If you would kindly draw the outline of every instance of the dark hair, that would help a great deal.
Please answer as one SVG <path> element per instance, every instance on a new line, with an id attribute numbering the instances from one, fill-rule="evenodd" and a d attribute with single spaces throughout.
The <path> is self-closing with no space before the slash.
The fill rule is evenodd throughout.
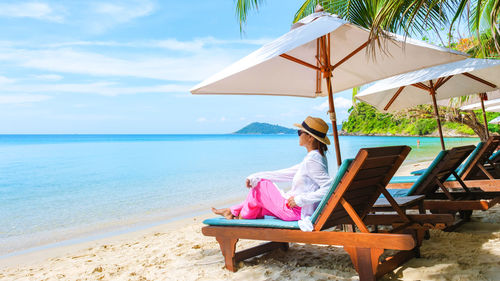
<path id="1" fill-rule="evenodd" d="M 327 145 L 321 142 L 315 138 L 314 139 L 313 144 L 313 148 L 318 149 L 319 153 L 323 156 L 325 156 L 325 152 L 329 150 L 328 149 Z"/>

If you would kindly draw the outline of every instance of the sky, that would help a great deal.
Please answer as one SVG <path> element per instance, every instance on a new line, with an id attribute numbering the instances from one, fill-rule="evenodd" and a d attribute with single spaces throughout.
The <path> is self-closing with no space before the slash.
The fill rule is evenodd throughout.
<path id="1" fill-rule="evenodd" d="M 310 115 L 328 120 L 326 98 L 315 99 L 266 96 L 207 96 L 191 95 L 188 89 L 270 41 L 289 31 L 293 17 L 303 1 L 291 0 L 266 1 L 259 11 L 251 14 L 242 34 L 236 17 L 233 0 L 156 1 L 152 0 L 108 1 L 41 1 L 1 1 L 0 6 L 0 134 L 168 134 L 231 133 L 252 122 L 265 122 L 290 127 Z M 351 91 L 334 95 L 338 120 L 346 120 L 351 104 Z"/>

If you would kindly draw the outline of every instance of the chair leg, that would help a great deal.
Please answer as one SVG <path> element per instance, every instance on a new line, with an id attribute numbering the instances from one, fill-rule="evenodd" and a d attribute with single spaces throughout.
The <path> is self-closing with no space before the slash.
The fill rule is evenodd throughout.
<path id="1" fill-rule="evenodd" d="M 373 248 L 344 247 L 344 249 L 350 256 L 354 266 L 359 275 L 361 281 L 368 280 L 376 280 L 375 274 L 376 274 L 380 256 L 384 251 L 383 249 Z"/>
<path id="2" fill-rule="evenodd" d="M 465 222 L 469 222 L 471 220 L 471 216 L 473 212 L 472 210 L 469 210 L 465 211 L 459 211 L 459 217 L 465 221 Z"/>
<path id="3" fill-rule="evenodd" d="M 216 237 L 216 239 L 220 245 L 221 251 L 224 257 L 225 261 L 225 265 L 227 269 L 233 272 L 236 272 L 236 267 L 234 258 L 235 254 L 236 244 L 238 241 L 238 239 L 226 237 Z"/>

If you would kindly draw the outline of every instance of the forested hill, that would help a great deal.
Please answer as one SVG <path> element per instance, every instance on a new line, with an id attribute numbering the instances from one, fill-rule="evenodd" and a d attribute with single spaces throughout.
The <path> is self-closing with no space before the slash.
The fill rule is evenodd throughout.
<path id="1" fill-rule="evenodd" d="M 238 134 L 295 134 L 297 130 L 284 127 L 278 125 L 274 125 L 266 123 L 264 123 L 254 122 L 235 132 L 233 133 Z"/>
<path id="2" fill-rule="evenodd" d="M 380 112 L 370 105 L 362 102 L 357 104 L 355 109 L 351 108 L 349 117 L 347 121 L 343 123 L 342 129 L 344 134 L 365 135 L 405 135 L 412 136 L 433 135 L 437 135 L 437 123 L 435 119 L 411 118 L 407 118 L 403 116 L 399 117 L 392 114 Z M 446 135 L 454 136 L 467 135 L 473 136 L 474 132 L 468 127 L 462 124 L 447 122 L 443 122 L 443 129 Z M 495 132 L 496 126 L 493 128 L 489 127 Z"/>

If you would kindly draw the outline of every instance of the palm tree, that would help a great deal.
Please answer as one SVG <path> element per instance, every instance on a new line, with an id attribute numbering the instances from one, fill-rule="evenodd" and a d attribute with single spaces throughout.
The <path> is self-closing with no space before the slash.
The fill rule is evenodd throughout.
<path id="1" fill-rule="evenodd" d="M 431 30 L 437 37 L 443 46 L 458 47 L 460 50 L 460 44 L 468 46 L 460 51 L 466 51 L 474 57 L 484 58 L 491 57 L 498 57 L 500 52 L 499 42 L 500 34 L 499 24 L 500 20 L 500 0 L 364 0 L 305 0 L 294 16 L 293 23 L 314 12 L 316 5 L 320 4 L 325 11 L 335 14 L 348 21 L 371 30 L 370 34 L 372 50 L 377 45 L 383 49 L 382 39 L 388 37 L 387 31 L 407 36 L 408 34 L 426 36 Z M 482 123 L 477 118 L 474 112 L 470 111 L 465 112 L 453 107 L 443 107 L 444 115 L 448 121 L 465 124 L 474 130 L 482 140 L 486 137 Z M 258 10 L 265 0 L 236 0 L 236 10 L 241 32 L 251 10 Z M 467 22 L 471 37 L 453 42 L 452 30 L 460 26 L 462 20 Z M 434 117 L 427 107 L 417 107 L 402 113 L 411 115 Z M 440 37 L 440 31 L 448 27 L 448 43 Z M 353 98 L 356 93 L 358 89 L 353 89 Z"/>
<path id="2" fill-rule="evenodd" d="M 460 25 L 464 19 L 467 23 L 471 34 L 478 39 L 482 56 L 485 57 L 485 40 L 479 35 L 489 30 L 492 39 L 491 43 L 496 47 L 496 53 L 500 53 L 500 25 L 500 0 L 363 0 L 305 0 L 303 4 L 295 14 L 294 22 L 314 12 L 314 7 L 318 4 L 322 5 L 327 12 L 333 13 L 351 22 L 371 30 L 370 38 L 381 44 L 379 38 L 386 37 L 388 31 L 404 35 L 415 34 L 423 35 L 430 30 L 436 33 L 442 45 L 451 45 L 452 31 Z M 257 10 L 265 0 L 236 0 L 236 11 L 242 31 L 250 10 Z M 448 44 L 440 37 L 439 30 L 448 25 Z"/>
<path id="3" fill-rule="evenodd" d="M 296 13 L 293 20 L 294 23 L 304 17 L 314 12 L 316 5 L 320 4 L 326 12 L 336 14 L 340 17 L 350 22 L 366 28 L 372 30 L 371 34 L 372 38 L 378 39 L 382 35 L 387 35 L 383 31 L 388 31 L 401 34 L 412 33 L 423 35 L 429 29 L 429 25 L 438 28 L 442 28 L 449 20 L 447 16 L 452 6 L 445 3 L 441 5 L 434 5 L 429 9 L 419 9 L 413 6 L 405 5 L 406 1 L 401 1 L 402 5 L 395 6 L 394 10 L 391 14 L 381 17 L 380 14 L 387 12 L 387 6 L 400 1 L 384 0 L 358 1 L 346 0 L 305 0 L 302 5 Z M 263 0 L 236 0 L 236 11 L 242 31 L 250 10 L 258 10 L 263 3 Z M 437 0 L 425 0 L 427 7 Z M 373 40 L 379 43 L 379 40 Z"/>

